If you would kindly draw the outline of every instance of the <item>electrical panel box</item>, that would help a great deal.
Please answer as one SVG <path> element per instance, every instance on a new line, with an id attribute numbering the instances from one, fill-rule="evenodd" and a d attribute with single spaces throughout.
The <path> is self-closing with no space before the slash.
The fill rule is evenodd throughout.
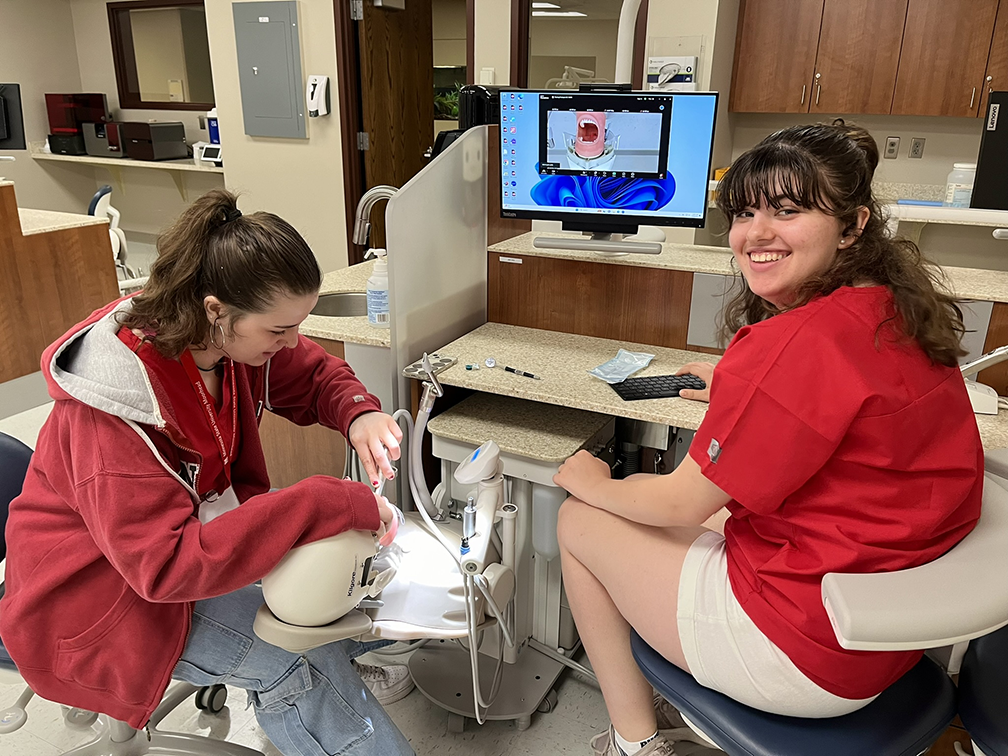
<path id="1" fill-rule="evenodd" d="M 302 79 L 297 2 L 290 0 L 279 2 L 237 2 L 232 4 L 234 20 L 242 106 L 245 133 L 250 136 L 300 138 L 306 138 L 305 113 L 305 87 Z"/>

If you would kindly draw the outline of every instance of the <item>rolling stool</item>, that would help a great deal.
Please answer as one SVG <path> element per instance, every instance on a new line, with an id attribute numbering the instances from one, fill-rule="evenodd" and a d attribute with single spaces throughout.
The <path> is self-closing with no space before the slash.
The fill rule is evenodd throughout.
<path id="1" fill-rule="evenodd" d="M 1008 756 L 1008 625 L 995 632 L 971 642 L 963 660 L 958 681 L 959 714 L 973 742 L 975 756 Z"/>
<path id="2" fill-rule="evenodd" d="M 1008 622 L 1008 506 L 1008 491 L 996 477 L 985 476 L 982 514 L 974 530 L 943 556 L 919 567 L 887 573 L 867 574 L 827 574 L 822 583 L 823 600 L 842 648 L 865 650 L 903 650 L 946 647 L 984 636 Z M 664 659 L 633 632 L 631 642 L 634 657 L 647 679 L 684 717 L 693 728 L 731 756 L 847 756 L 854 753 L 876 756 L 918 756 L 935 742 L 956 714 L 956 691 L 946 672 L 927 656 L 867 706 L 851 714 L 829 719 L 790 718 L 757 711 L 698 684 L 690 675 Z M 1004 634 L 978 640 L 981 650 L 985 641 L 1005 648 Z M 1002 663 L 1000 718 L 1005 697 Z"/>
<path id="3" fill-rule="evenodd" d="M 509 502 L 517 507 L 516 546 L 515 648 L 505 647 L 503 678 L 499 693 L 486 719 L 515 720 L 519 731 L 529 727 L 533 711 L 550 711 L 557 701 L 553 686 L 565 665 L 591 677 L 593 673 L 570 659 L 580 642 L 562 588 L 556 527 L 558 510 L 568 493 L 553 484 L 552 478 L 562 462 L 582 448 L 611 458 L 615 419 L 604 415 L 479 392 L 429 421 L 433 455 L 442 461 L 442 482 L 433 492 L 434 505 L 446 510 L 451 498 L 464 503 L 468 493 L 452 478 L 452 469 L 489 438 L 498 443 L 505 480 L 511 484 Z M 468 652 L 449 643 L 432 643 L 412 654 L 409 665 L 417 687 L 423 694 L 449 712 L 449 730 L 461 733 L 465 716 L 472 716 L 473 696 Z M 496 627 L 487 632 L 482 648 L 496 651 L 498 641 Z M 487 672 L 495 665 L 487 662 Z"/>

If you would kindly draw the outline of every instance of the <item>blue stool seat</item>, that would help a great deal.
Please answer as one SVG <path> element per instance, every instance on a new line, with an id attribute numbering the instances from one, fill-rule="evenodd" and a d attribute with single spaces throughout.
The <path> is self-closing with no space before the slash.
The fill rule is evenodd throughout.
<path id="1" fill-rule="evenodd" d="M 1008 625 L 988 635 L 971 641 L 961 667 L 958 685 L 960 716 L 972 739 L 986 756 L 1008 756 Z"/>
<path id="2" fill-rule="evenodd" d="M 933 744 L 952 721 L 956 712 L 955 688 L 943 669 L 926 657 L 869 705 L 849 715 L 826 719 L 804 719 L 768 714 L 743 705 L 724 695 L 699 685 L 692 676 L 669 662 L 651 648 L 634 632 L 631 640 L 634 657 L 646 678 L 665 698 L 730 756 L 850 756 L 855 753 L 876 756 L 916 756 Z"/>

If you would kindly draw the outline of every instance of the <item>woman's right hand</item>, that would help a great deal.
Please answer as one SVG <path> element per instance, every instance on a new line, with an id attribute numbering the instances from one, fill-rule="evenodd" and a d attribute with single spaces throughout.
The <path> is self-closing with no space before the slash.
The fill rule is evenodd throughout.
<path id="1" fill-rule="evenodd" d="M 706 402 L 710 402 L 710 388 L 713 376 L 715 366 L 713 364 L 704 362 L 692 362 L 684 365 L 677 370 L 675 375 L 692 374 L 703 380 L 707 387 L 703 390 L 687 389 L 680 390 L 680 397 L 693 400 Z"/>

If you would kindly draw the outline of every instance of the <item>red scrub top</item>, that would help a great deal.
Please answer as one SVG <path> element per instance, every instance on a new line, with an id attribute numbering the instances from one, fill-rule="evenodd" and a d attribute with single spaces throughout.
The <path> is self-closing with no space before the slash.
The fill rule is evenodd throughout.
<path id="1" fill-rule="evenodd" d="M 838 644 L 821 600 L 821 581 L 826 572 L 889 572 L 930 562 L 959 542 L 974 526 L 980 514 L 984 451 L 960 370 L 933 364 L 917 344 L 899 336 L 892 324 L 879 325 L 895 314 L 892 296 L 885 286 L 860 288 L 845 287 L 801 307 L 740 330 L 715 369 L 708 412 L 689 450 L 705 476 L 733 498 L 725 531 L 729 579 L 736 598 L 753 622 L 817 685 L 838 696 L 857 700 L 878 694 L 917 663 L 922 652 L 872 652 L 844 650 Z"/>

